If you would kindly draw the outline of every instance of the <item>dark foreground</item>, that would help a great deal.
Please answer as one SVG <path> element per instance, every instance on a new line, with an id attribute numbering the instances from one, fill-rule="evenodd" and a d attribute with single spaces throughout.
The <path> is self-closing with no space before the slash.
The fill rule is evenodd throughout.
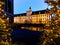
<path id="1" fill-rule="evenodd" d="M 18 44 L 19 45 L 22 43 L 26 45 L 38 45 L 38 44 L 40 41 L 40 37 L 43 33 L 44 32 L 39 32 L 26 30 L 23 30 L 19 28 L 14 28 L 12 34 L 11 32 L 12 36 L 12 39 L 13 43 L 17 42 Z"/>

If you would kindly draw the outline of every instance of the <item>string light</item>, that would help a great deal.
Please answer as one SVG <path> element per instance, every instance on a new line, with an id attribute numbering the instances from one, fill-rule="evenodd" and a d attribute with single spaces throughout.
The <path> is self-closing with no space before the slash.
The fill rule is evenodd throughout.
<path id="1" fill-rule="evenodd" d="M 42 36 L 45 36 L 41 38 L 43 38 L 47 40 L 48 41 L 43 40 L 43 41 L 42 45 L 44 42 L 45 41 L 46 43 L 44 45 L 49 45 L 50 42 L 50 45 L 53 41 L 54 45 L 57 43 L 55 42 L 54 42 L 57 37 L 58 40 L 58 36 L 60 39 L 60 18 L 59 20 L 60 16 L 59 17 L 60 14 L 58 10 L 60 9 L 56 7 L 59 5 L 59 2 L 60 4 L 59 0 L 45 0 L 48 5 L 53 6 L 50 10 L 46 11 L 49 12 L 48 15 L 50 12 L 51 16 L 51 22 L 48 27 L 47 26 L 44 30 L 44 35 Z M 53 17 L 52 18 L 52 16 L 53 16 Z"/>
<path id="2" fill-rule="evenodd" d="M 7 21 L 9 21 L 9 18 L 5 18 L 8 15 L 4 12 L 4 9 L 5 7 L 4 6 L 5 6 L 5 3 L 0 1 L 0 13 L 1 15 L 0 15 L 0 33 L 2 33 L 1 37 L 4 38 L 0 40 L 1 43 L 0 43 L 1 45 L 11 45 L 9 44 L 10 42 L 8 41 L 8 39 L 7 39 L 7 34 L 10 34 L 10 30 L 12 30 L 9 26 L 10 26 L 9 23 Z M 8 33 L 5 33 L 8 32 Z M 11 39 L 10 39 L 11 42 Z M 2 7 L 4 7 L 2 8 Z M 11 38 L 9 37 L 9 38 Z M 3 39 L 5 39 L 3 40 Z M 4 41 L 4 40 L 6 40 Z M 2 31 L 2 32 L 1 31 Z"/>

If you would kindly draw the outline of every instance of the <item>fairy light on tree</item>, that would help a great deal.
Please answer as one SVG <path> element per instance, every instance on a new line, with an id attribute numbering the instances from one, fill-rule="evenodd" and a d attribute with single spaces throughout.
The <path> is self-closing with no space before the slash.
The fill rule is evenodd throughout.
<path id="1" fill-rule="evenodd" d="M 7 18 L 7 14 L 4 12 L 4 8 L 5 4 L 4 2 L 0 1 L 0 45 L 10 45 L 11 39 L 12 38 L 8 39 L 8 36 L 11 36 L 10 33 L 12 29 L 10 28 L 9 21 Z"/>
<path id="2" fill-rule="evenodd" d="M 57 38 L 59 42 L 60 36 L 60 15 L 59 17 L 60 13 L 57 11 L 60 10 L 57 6 L 59 6 L 60 5 L 60 1 L 58 0 L 45 0 L 45 4 L 46 3 L 51 6 L 53 6 L 50 10 L 46 11 L 50 13 L 51 17 L 51 24 L 50 22 L 49 26 L 45 26 L 43 36 L 41 38 L 41 45 L 58 45 L 57 41 L 56 43 Z"/>

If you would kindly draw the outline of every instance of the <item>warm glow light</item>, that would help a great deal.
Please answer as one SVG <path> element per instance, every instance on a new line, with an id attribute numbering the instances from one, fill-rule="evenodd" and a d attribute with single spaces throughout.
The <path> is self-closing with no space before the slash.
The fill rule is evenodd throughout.
<path id="1" fill-rule="evenodd" d="M 4 11 L 2 8 L 2 13 Z"/>
<path id="2" fill-rule="evenodd" d="M 40 23 L 41 20 L 43 22 L 41 23 L 46 23 L 47 18 L 49 20 L 50 20 L 50 16 L 48 15 L 47 17 L 47 14 L 39 14 L 35 15 L 32 15 L 32 19 L 31 17 L 32 22 L 30 22 L 34 24 L 35 22 L 36 24 Z M 26 18 L 26 16 L 19 16 L 21 17 L 18 16 L 16 17 L 14 17 L 14 23 L 24 23 L 24 22 Z"/>
<path id="3" fill-rule="evenodd" d="M 1 7 L 0 10 L 1 12 Z"/>
<path id="4" fill-rule="evenodd" d="M 0 8 L 2 6 L 0 3 Z"/>
<path id="5" fill-rule="evenodd" d="M 5 2 L 1 2 L 0 0 L 0 4 L 3 5 L 4 3 Z"/>

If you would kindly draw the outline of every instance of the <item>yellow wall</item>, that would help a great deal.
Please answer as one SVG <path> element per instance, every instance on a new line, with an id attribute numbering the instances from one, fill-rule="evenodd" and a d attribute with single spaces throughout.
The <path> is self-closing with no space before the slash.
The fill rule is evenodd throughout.
<path id="1" fill-rule="evenodd" d="M 49 18 L 49 15 L 47 18 L 47 15 L 45 14 L 39 14 L 35 15 L 32 15 L 32 20 L 31 18 L 32 22 L 30 22 L 34 24 L 35 22 L 36 24 L 40 23 L 41 20 L 43 22 L 41 23 L 46 23 L 48 17 Z M 14 23 L 24 23 L 26 18 L 26 16 L 16 16 L 18 17 L 14 17 Z"/>

